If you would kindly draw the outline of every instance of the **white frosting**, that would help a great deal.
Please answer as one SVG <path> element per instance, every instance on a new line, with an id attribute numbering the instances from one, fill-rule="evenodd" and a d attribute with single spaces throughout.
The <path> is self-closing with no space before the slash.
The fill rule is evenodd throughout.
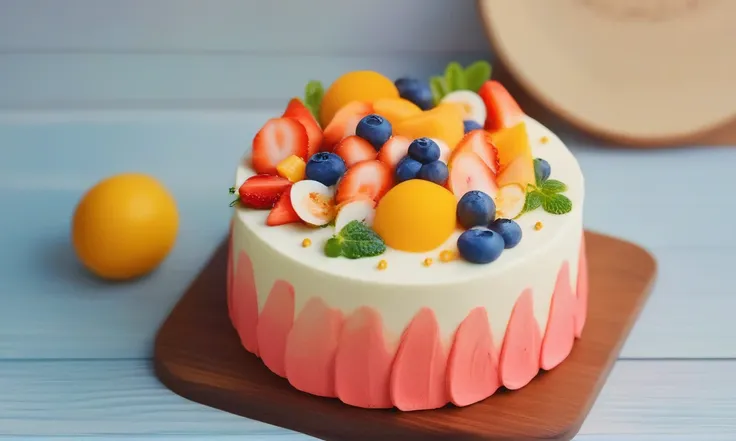
<path id="1" fill-rule="evenodd" d="M 534 120 L 528 118 L 527 127 L 534 156 L 548 160 L 552 170 L 551 178 L 563 181 L 569 187 L 565 194 L 573 203 L 573 210 L 565 215 L 552 215 L 539 209 L 521 216 L 518 220 L 523 232 L 520 244 L 504 252 L 497 261 L 484 265 L 472 264 L 461 259 L 444 263 L 439 261 L 439 252 L 446 249 L 455 250 L 459 230 L 441 247 L 430 253 L 410 253 L 389 249 L 382 256 L 352 260 L 344 258 L 329 258 L 323 254 L 323 244 L 335 232 L 332 227 L 317 229 L 294 225 L 271 227 L 264 224 L 269 211 L 235 208 L 233 232 L 234 259 L 238 258 L 240 250 L 246 251 L 252 260 L 260 309 L 262 309 L 273 284 L 277 279 L 284 279 L 294 286 L 296 315 L 311 296 L 319 296 L 330 306 L 341 310 L 347 315 L 361 306 L 374 307 L 382 316 L 388 342 L 395 344 L 418 310 L 424 307 L 431 308 L 436 315 L 444 344 L 449 345 L 457 327 L 473 308 L 483 306 L 488 313 L 495 346 L 499 349 L 512 309 L 519 295 L 529 287 L 533 292 L 535 315 L 541 331 L 545 330 L 551 298 L 559 269 L 564 261 L 570 262 L 570 283 L 575 286 L 582 229 L 584 186 L 583 177 L 576 159 L 556 135 Z M 245 159 L 237 169 L 236 188 L 254 173 Z M 379 271 L 375 268 L 381 259 L 387 260 L 387 269 Z M 434 263 L 427 268 L 421 264 L 426 257 L 433 257 Z M 312 246 L 304 248 L 301 243 L 306 237 L 312 240 Z M 543 224 L 542 230 L 534 230 L 537 221 Z M 548 142 L 542 144 L 541 137 L 548 137 Z"/>

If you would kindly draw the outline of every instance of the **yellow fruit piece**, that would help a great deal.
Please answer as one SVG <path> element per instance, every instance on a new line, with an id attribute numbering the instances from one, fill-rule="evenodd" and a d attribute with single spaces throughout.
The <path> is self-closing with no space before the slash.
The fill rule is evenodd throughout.
<path id="1" fill-rule="evenodd" d="M 72 221 L 72 243 L 79 259 L 91 271 L 101 277 L 116 280 L 132 279 L 150 272 L 162 262 L 174 245 L 178 230 L 179 220 L 175 201 L 169 192 L 154 178 L 141 174 L 121 174 L 106 179 L 98 183 L 84 195 L 75 210 Z"/>
<path id="2" fill-rule="evenodd" d="M 529 158 L 529 162 L 533 161 L 531 146 L 527 132 L 525 123 L 522 122 L 512 127 L 497 131 L 491 134 L 491 138 L 498 151 L 500 166 L 502 170 L 505 167 L 518 157 L 524 157 Z"/>
<path id="3" fill-rule="evenodd" d="M 364 70 L 349 72 L 336 79 L 327 89 L 324 94 L 320 107 L 320 122 L 322 127 L 326 127 L 340 108 L 353 101 L 359 101 L 371 104 L 379 99 L 386 98 L 399 98 L 399 93 L 393 82 L 388 78 L 377 72 Z"/>
<path id="4" fill-rule="evenodd" d="M 306 164 L 303 159 L 295 155 L 291 155 L 280 162 L 276 168 L 278 175 L 289 180 L 289 181 L 293 182 L 302 181 L 305 177 Z"/>
<path id="5" fill-rule="evenodd" d="M 415 104 L 405 99 L 399 98 L 377 99 L 373 104 L 373 112 L 386 118 L 392 125 L 392 126 L 407 118 L 421 114 L 424 111 Z"/>
<path id="6" fill-rule="evenodd" d="M 532 157 L 519 156 L 506 166 L 497 177 L 496 182 L 499 187 L 503 187 L 508 185 L 515 184 L 519 185 L 521 188 L 526 189 L 528 184 L 535 185 L 535 177 Z"/>
<path id="7" fill-rule="evenodd" d="M 424 137 L 435 138 L 444 141 L 450 149 L 454 149 L 464 135 L 463 112 L 461 107 L 453 103 L 442 104 L 430 110 L 422 112 L 421 114 L 405 119 L 397 123 L 393 128 L 394 134 L 404 136 L 413 139 Z"/>
<path id="8" fill-rule="evenodd" d="M 456 226 L 456 199 L 450 191 L 443 187 L 425 180 L 413 179 L 401 183 L 390 190 L 379 202 L 375 214 L 373 228 L 389 247 L 406 252 L 425 252 L 433 250 L 440 246 L 451 236 Z"/>

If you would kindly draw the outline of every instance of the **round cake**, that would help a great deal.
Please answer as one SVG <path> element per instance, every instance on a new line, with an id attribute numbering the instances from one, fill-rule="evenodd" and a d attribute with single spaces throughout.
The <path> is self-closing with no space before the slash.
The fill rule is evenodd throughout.
<path id="1" fill-rule="evenodd" d="M 466 406 L 488 398 L 502 388 L 513 390 L 524 387 L 542 370 L 551 370 L 565 360 L 584 327 L 587 303 L 587 275 L 582 221 L 584 182 L 577 160 L 554 133 L 524 114 L 502 85 L 490 79 L 490 67 L 482 61 L 464 67 L 452 62 L 444 74 L 430 79 L 401 78 L 393 81 L 373 71 L 348 72 L 324 90 L 318 82 L 309 82 L 304 99 L 292 98 L 283 114 L 267 121 L 253 139 L 252 147 L 237 168 L 228 268 L 227 295 L 230 318 L 245 349 L 298 390 L 364 408 L 396 408 L 403 411 L 434 409 L 447 405 Z"/>

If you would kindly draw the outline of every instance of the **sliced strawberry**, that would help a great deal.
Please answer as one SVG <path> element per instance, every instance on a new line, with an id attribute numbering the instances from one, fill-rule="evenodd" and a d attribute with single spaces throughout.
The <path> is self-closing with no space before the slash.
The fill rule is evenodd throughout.
<path id="1" fill-rule="evenodd" d="M 252 176 L 245 181 L 240 187 L 238 191 L 241 204 L 246 207 L 258 209 L 268 209 L 272 208 L 286 190 L 288 190 L 292 184 L 288 179 L 278 176 L 261 174 Z"/>
<path id="2" fill-rule="evenodd" d="M 289 102 L 282 116 L 296 119 L 305 127 L 308 138 L 308 147 L 307 160 L 314 154 L 318 152 L 323 142 L 323 133 L 319 124 L 308 109 L 299 98 L 292 98 Z"/>
<path id="3" fill-rule="evenodd" d="M 372 160 L 359 163 L 348 169 L 339 182 L 336 189 L 336 202 L 340 204 L 346 201 L 356 199 L 361 196 L 366 196 L 375 201 L 378 202 L 393 185 L 392 173 L 387 165 L 377 160 Z"/>
<path id="4" fill-rule="evenodd" d="M 478 155 L 471 151 L 463 151 L 452 155 L 449 166 L 449 178 L 447 183 L 448 187 L 453 193 L 459 201 L 462 196 L 468 191 L 477 190 L 486 193 L 493 199 L 498 191 L 494 174 L 490 169 Z"/>
<path id="5" fill-rule="evenodd" d="M 355 135 L 355 130 L 359 121 L 372 112 L 372 104 L 358 101 L 353 101 L 341 108 L 335 115 L 324 130 L 324 138 L 321 151 L 332 151 L 337 144 L 344 138 L 351 135 Z"/>
<path id="6" fill-rule="evenodd" d="M 491 80 L 483 84 L 478 92 L 483 100 L 486 107 L 486 119 L 484 127 L 487 130 L 494 131 L 515 126 L 517 124 L 522 121 L 525 115 L 516 101 L 501 83 Z"/>
<path id="7" fill-rule="evenodd" d="M 376 159 L 377 152 L 373 146 L 367 141 L 355 135 L 351 135 L 341 140 L 334 149 L 333 152 L 342 158 L 348 168 L 358 163 L 363 161 Z"/>
<path id="8" fill-rule="evenodd" d="M 409 145 L 411 144 L 412 140 L 406 137 L 396 135 L 398 136 L 392 136 L 381 148 L 378 153 L 377 159 L 387 165 L 390 169 L 393 172 L 401 159 L 407 155 Z"/>
<path id="9" fill-rule="evenodd" d="M 452 156 L 461 152 L 470 151 L 476 153 L 491 170 L 496 175 L 500 169 L 499 157 L 497 148 L 493 143 L 490 133 L 485 130 L 479 129 L 467 133 L 452 152 Z"/>
<path id="10" fill-rule="evenodd" d="M 275 118 L 269 120 L 254 137 L 252 145 L 252 155 L 251 160 L 253 168 L 257 173 L 276 175 L 277 171 L 276 167 L 282 161 L 293 154 L 307 161 L 308 147 L 308 138 L 306 130 L 300 122 L 292 118 Z"/>
<path id="11" fill-rule="evenodd" d="M 269 226 L 275 226 L 301 222 L 300 218 L 294 209 L 292 205 L 289 188 L 282 193 L 282 194 L 270 212 L 266 220 L 266 224 Z"/>

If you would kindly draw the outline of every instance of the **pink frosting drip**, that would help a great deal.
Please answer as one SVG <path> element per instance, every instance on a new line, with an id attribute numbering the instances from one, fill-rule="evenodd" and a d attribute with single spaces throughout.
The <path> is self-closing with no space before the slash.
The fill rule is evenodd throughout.
<path id="1" fill-rule="evenodd" d="M 438 323 L 432 310 L 428 308 L 422 308 L 413 319 L 404 333 L 395 358 L 391 380 L 391 395 L 393 403 L 398 409 L 406 411 L 438 408 L 447 404 L 449 399 L 446 390 L 446 367 L 447 357 L 444 353 L 441 343 Z"/>
<path id="2" fill-rule="evenodd" d="M 266 366 L 273 372 L 282 377 L 286 377 L 285 358 L 287 339 L 292 329 L 294 321 L 294 290 L 291 284 L 282 280 L 277 280 L 274 284 L 258 320 L 257 330 L 259 354 Z"/>
<path id="3" fill-rule="evenodd" d="M 452 348 L 449 356 L 447 369 L 448 387 L 449 396 L 452 403 L 458 406 L 466 406 L 482 400 L 492 395 L 501 386 L 498 369 L 498 362 L 487 315 L 485 308 L 480 307 L 472 310 L 457 329 Z"/>
<path id="4" fill-rule="evenodd" d="M 245 348 L 250 352 L 258 355 L 257 325 L 258 317 L 258 300 L 251 260 L 245 252 L 241 251 L 239 257 L 232 290 L 233 290 L 231 305 L 234 322 L 242 343 Z"/>
<path id="5" fill-rule="evenodd" d="M 345 403 L 355 406 L 367 408 L 389 408 L 393 406 L 389 392 L 390 377 L 393 359 L 393 355 L 387 348 L 384 338 L 382 320 L 380 315 L 374 308 L 362 307 L 350 316 L 343 327 L 336 356 L 335 367 L 335 385 L 337 396 Z"/>
<path id="6" fill-rule="evenodd" d="M 339 338 L 344 320 L 343 314 L 339 310 L 328 307 L 321 298 L 313 297 L 306 304 L 296 320 L 287 340 L 285 356 L 285 368 L 288 380 L 296 389 L 316 395 L 327 397 L 336 397 L 335 390 L 335 358 Z"/>
<path id="7" fill-rule="evenodd" d="M 577 280 L 576 293 L 577 298 L 575 314 L 575 336 L 579 338 L 581 337 L 587 314 L 588 292 L 588 269 L 585 243 L 585 239 L 584 235 L 581 244 L 579 262 L 578 276 Z"/>
<path id="8" fill-rule="evenodd" d="M 554 292 L 552 297 L 548 321 L 542 345 L 540 367 L 545 370 L 552 369 L 561 363 L 571 352 L 575 338 L 575 312 L 577 303 L 570 284 L 570 274 L 568 262 L 564 262 L 558 273 Z"/>
<path id="9" fill-rule="evenodd" d="M 500 357 L 500 375 L 502 384 L 508 389 L 513 390 L 518 389 L 526 385 L 535 377 L 539 370 L 541 338 L 539 327 L 534 317 L 532 291 L 528 288 L 519 297 L 513 309 L 505 335 Z"/>
<path id="10" fill-rule="evenodd" d="M 226 296 L 229 318 L 235 327 L 232 303 L 232 296 L 233 274 L 233 238 L 232 234 L 229 235 L 228 246 L 227 268 L 226 291 Z"/>

